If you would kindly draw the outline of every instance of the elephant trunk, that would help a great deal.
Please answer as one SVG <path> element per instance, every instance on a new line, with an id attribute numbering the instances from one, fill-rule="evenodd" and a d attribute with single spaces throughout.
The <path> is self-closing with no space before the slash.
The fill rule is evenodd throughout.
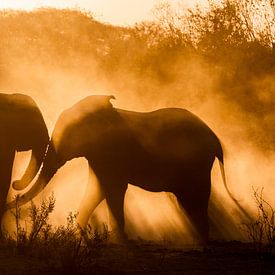
<path id="1" fill-rule="evenodd" d="M 14 200 L 8 203 L 7 202 L 6 209 L 8 209 L 13 208 L 17 206 L 21 206 L 29 202 L 30 201 L 42 191 L 50 181 L 57 171 L 64 163 L 64 162 L 59 159 L 52 141 L 50 141 L 47 152 L 44 159 L 42 168 L 40 173 L 37 179 L 31 188 L 26 192 L 21 195 L 20 195 Z"/>
<path id="2" fill-rule="evenodd" d="M 31 158 L 27 168 L 26 169 L 21 179 L 22 180 L 17 180 L 12 183 L 12 187 L 16 190 L 21 190 L 27 187 L 31 182 L 34 178 L 38 172 L 41 165 L 43 161 L 44 156 L 46 149 L 47 148 L 43 146 L 43 149 L 42 147 L 38 149 L 33 149 L 32 152 Z"/>
<path id="3" fill-rule="evenodd" d="M 45 124 L 44 124 L 39 128 L 42 128 L 38 131 L 40 134 L 33 142 L 31 158 L 27 167 L 21 179 L 19 180 L 14 181 L 12 185 L 15 190 L 21 190 L 27 187 L 32 181 L 37 174 L 42 164 L 47 148 L 49 141 L 49 137 L 47 129 Z"/>

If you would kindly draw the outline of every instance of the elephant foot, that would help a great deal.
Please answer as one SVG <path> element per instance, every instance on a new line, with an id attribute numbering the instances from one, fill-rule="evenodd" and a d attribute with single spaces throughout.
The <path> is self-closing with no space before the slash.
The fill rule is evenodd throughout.
<path id="1" fill-rule="evenodd" d="M 112 243 L 122 245 L 128 245 L 129 243 L 128 235 L 120 230 L 116 229 L 110 232 L 110 240 L 109 238 L 110 243 Z"/>
<path id="2" fill-rule="evenodd" d="M 204 248 L 208 246 L 209 241 L 208 234 L 198 232 L 198 231 L 194 232 L 193 233 L 193 239 L 195 240 L 195 244 L 199 247 Z"/>

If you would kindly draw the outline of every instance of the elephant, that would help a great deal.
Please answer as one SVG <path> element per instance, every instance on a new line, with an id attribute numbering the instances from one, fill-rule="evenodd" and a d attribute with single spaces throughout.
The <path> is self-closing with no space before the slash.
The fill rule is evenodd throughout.
<path id="1" fill-rule="evenodd" d="M 46 125 L 41 112 L 39 108 L 32 98 L 26 95 L 17 93 L 11 94 L 0 93 L 0 165 L 0 182 L 1 186 L 0 199 L 0 225 L 1 225 L 5 208 L 7 196 L 9 190 L 15 153 L 16 152 L 32 150 L 30 161 L 21 179 L 14 182 L 13 187 L 17 190 L 22 190 L 32 181 L 38 172 L 43 160 L 50 139 Z"/>
<path id="2" fill-rule="evenodd" d="M 85 211 L 91 213 L 105 197 L 110 210 L 117 222 L 119 230 L 126 236 L 124 229 L 124 197 L 129 183 L 153 192 L 172 192 L 175 196 L 189 218 L 197 233 L 197 238 L 202 242 L 206 242 L 209 236 L 208 203 L 211 190 L 211 168 L 216 157 L 219 161 L 222 173 L 224 178 L 223 157 L 223 151 L 220 141 L 213 131 L 199 118 L 187 110 L 178 108 L 165 108 L 149 112 L 137 112 L 115 108 L 110 101 L 115 98 L 111 96 L 101 96 L 91 95 L 81 100 L 70 108 L 63 111 L 55 125 L 39 176 L 31 188 L 17 198 L 17 204 L 22 205 L 30 201 L 44 189 L 54 175 L 67 161 L 80 157 L 85 157 L 97 177 L 99 194 L 86 196 L 91 202 L 83 202 L 82 205 L 87 205 Z M 87 222 L 87 218 L 80 209 L 79 216 L 79 223 L 84 226 Z M 8 209 L 15 206 L 14 200 L 7 205 Z"/>

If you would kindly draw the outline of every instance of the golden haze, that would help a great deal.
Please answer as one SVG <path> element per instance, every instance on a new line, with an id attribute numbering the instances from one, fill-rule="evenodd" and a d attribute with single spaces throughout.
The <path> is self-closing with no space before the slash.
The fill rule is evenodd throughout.
<path id="1" fill-rule="evenodd" d="M 232 46 L 228 46 L 225 29 L 221 29 L 218 37 L 205 35 L 197 51 L 184 40 L 192 38 L 175 36 L 166 29 L 164 22 L 142 23 L 132 28 L 124 28 L 103 24 L 78 11 L 66 10 L 43 9 L 31 12 L 0 12 L 0 21 L 2 41 L 0 52 L 0 91 L 26 93 L 34 98 L 43 112 L 50 134 L 61 111 L 71 106 L 77 101 L 90 94 L 112 94 L 117 98 L 113 103 L 115 107 L 140 111 L 149 111 L 164 107 L 179 107 L 188 109 L 203 119 L 219 136 L 225 148 L 225 165 L 229 188 L 244 207 L 255 210 L 252 194 L 252 187 L 264 187 L 266 200 L 274 204 L 274 138 L 273 125 L 275 114 L 271 107 L 274 102 L 274 66 L 270 63 L 273 57 L 268 45 L 243 41 L 240 45 L 236 41 L 242 41 L 242 32 L 232 35 Z M 134 237 L 176 240 L 182 233 L 186 234 L 182 213 L 178 212 L 174 198 L 166 194 L 154 194 L 130 186 L 126 199 L 127 231 Z M 88 178 L 88 168 L 84 159 L 75 159 L 64 166 L 56 175 L 42 196 L 47 196 L 54 190 L 56 198 L 56 209 L 51 221 L 56 224 L 64 223 L 68 212 L 77 210 L 85 190 Z M 238 227 L 239 222 L 237 212 L 225 191 L 222 183 L 219 169 L 215 166 L 213 172 L 213 204 L 224 214 L 216 217 L 216 211 L 212 212 L 212 217 L 220 226 L 224 226 L 223 236 L 227 238 L 239 238 L 243 233 L 233 226 L 232 219 Z M 25 155 L 18 156 L 14 170 L 14 177 L 20 176 L 24 168 Z M 107 222 L 109 220 L 102 205 L 96 212 Z M 252 59 L 264 61 L 266 65 L 259 64 L 254 67 L 249 64 Z M 11 217 L 7 215 L 6 225 L 11 224 Z M 243 49 L 244 45 L 255 55 L 249 56 L 249 51 Z M 204 25 L 200 24 L 202 33 Z M 268 65 L 272 69 L 264 69 Z M 35 201 L 41 200 L 41 195 Z"/>

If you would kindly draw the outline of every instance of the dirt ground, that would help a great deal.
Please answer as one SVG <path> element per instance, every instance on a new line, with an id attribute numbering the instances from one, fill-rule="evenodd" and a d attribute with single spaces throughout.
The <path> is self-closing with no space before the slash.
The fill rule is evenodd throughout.
<path id="1" fill-rule="evenodd" d="M 38 258 L 34 255 L 21 255 L 12 251 L 0 250 L 0 274 L 78 274 L 275 274 L 275 256 L 271 254 L 257 253 L 249 246 L 251 245 L 232 241 L 234 242 L 213 242 L 206 248 L 168 248 L 150 243 L 140 243 L 136 242 L 126 246 L 120 245 L 108 245 L 96 252 L 94 256 L 86 262 L 76 263 L 72 260 L 61 262 L 49 260 L 52 257 L 44 258 Z"/>

